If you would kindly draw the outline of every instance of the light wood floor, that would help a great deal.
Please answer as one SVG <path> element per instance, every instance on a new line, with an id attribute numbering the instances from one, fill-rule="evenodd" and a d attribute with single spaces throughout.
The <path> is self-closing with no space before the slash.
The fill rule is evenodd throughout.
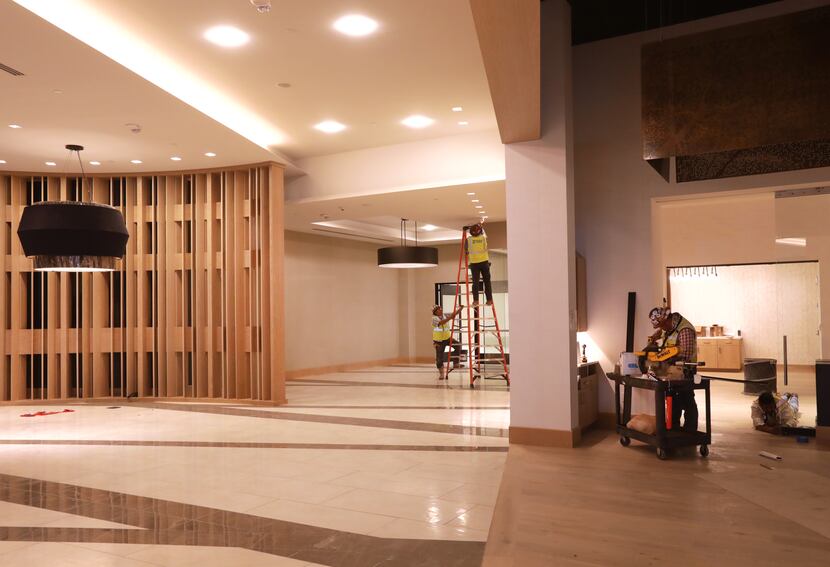
<path id="1" fill-rule="evenodd" d="M 713 410 L 713 443 L 708 460 L 689 450 L 660 462 L 652 449 L 632 441 L 631 447 L 621 447 L 615 433 L 600 430 L 587 432 L 581 448 L 568 450 L 511 446 L 485 553 L 484 566 L 629 566 L 633 565 L 688 566 L 796 565 L 800 567 L 830 565 L 830 451 L 817 447 L 813 439 L 808 445 L 797 444 L 794 438 L 772 436 L 751 430 L 748 411 L 749 398 L 720 387 Z M 757 456 L 761 449 L 784 456 L 782 461 L 771 461 Z"/>

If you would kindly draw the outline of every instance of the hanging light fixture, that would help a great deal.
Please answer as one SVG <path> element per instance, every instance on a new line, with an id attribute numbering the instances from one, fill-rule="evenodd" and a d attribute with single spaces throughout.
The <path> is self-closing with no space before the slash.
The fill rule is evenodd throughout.
<path id="1" fill-rule="evenodd" d="M 90 182 L 89 201 L 45 201 L 31 204 L 24 209 L 17 232 L 25 255 L 33 258 L 35 271 L 82 272 L 94 272 L 115 271 L 115 261 L 124 256 L 129 235 L 121 212 L 113 206 L 91 202 L 92 191 Z M 81 145 L 69 144 L 66 149 L 77 154 L 81 169 L 80 185 L 77 195 L 81 200 L 85 177 L 80 152 L 84 149 Z"/>
<path id="2" fill-rule="evenodd" d="M 387 247 L 378 249 L 377 253 L 378 259 L 378 266 L 384 268 L 421 268 L 434 267 L 438 265 L 438 252 L 437 248 L 431 247 L 419 247 L 417 237 L 417 222 L 415 222 L 415 246 L 407 246 L 405 235 L 407 219 L 402 218 L 400 232 L 401 242 L 401 246 Z"/>

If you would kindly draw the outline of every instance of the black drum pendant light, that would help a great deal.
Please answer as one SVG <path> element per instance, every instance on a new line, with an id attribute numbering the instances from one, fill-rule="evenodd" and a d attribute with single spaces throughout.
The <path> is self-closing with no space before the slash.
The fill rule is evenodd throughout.
<path id="1" fill-rule="evenodd" d="M 415 246 L 407 246 L 405 237 L 406 223 L 409 220 L 401 218 L 401 246 L 389 247 L 378 249 L 378 266 L 384 268 L 421 268 L 434 267 L 438 265 L 438 252 L 437 248 L 431 247 L 419 247 L 417 239 L 417 222 L 415 222 Z"/>
<path id="2" fill-rule="evenodd" d="M 35 271 L 82 272 L 99 272 L 116 270 L 116 260 L 124 256 L 129 235 L 121 212 L 112 206 L 85 201 L 42 201 L 25 207 L 17 231 L 25 256 L 33 258 Z M 84 147 L 77 145 L 67 145 L 65 149 L 77 153 L 82 175 L 78 195 L 81 199 L 85 177 L 80 154 Z"/>

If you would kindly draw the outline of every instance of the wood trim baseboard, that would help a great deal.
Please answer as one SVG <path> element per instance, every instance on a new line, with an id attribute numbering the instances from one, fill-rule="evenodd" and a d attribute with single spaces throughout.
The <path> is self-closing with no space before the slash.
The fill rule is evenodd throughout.
<path id="1" fill-rule="evenodd" d="M 287 379 L 297 379 L 324 374 L 340 372 L 351 370 L 357 370 L 374 367 L 413 362 L 412 358 L 406 357 L 398 357 L 394 358 L 382 359 L 355 362 L 311 368 L 287 370 L 285 374 Z"/>
<path id="2" fill-rule="evenodd" d="M 565 448 L 572 448 L 578 446 L 581 440 L 581 431 L 578 427 L 571 430 L 560 430 L 511 426 L 509 429 L 509 438 L 510 444 Z"/>

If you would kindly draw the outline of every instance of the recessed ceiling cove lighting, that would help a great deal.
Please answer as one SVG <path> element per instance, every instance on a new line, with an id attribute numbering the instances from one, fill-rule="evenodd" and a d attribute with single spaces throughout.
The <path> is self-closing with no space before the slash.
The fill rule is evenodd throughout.
<path id="1" fill-rule="evenodd" d="M 406 126 L 412 128 L 419 129 L 427 127 L 434 123 L 434 120 L 428 117 L 421 115 L 412 115 L 402 120 L 401 123 Z"/>
<path id="2" fill-rule="evenodd" d="M 434 225 L 429 224 L 425 224 L 420 227 L 421 230 L 426 231 L 433 231 L 437 229 L 438 227 Z"/>
<path id="3" fill-rule="evenodd" d="M 463 107 L 459 106 L 454 106 L 456 107 L 452 107 L 452 111 L 455 112 L 461 112 L 463 111 Z"/>
<path id="4" fill-rule="evenodd" d="M 9 124 L 8 127 L 14 129 L 19 129 L 23 127 L 17 124 Z"/>
<path id="5" fill-rule="evenodd" d="M 101 165 L 101 162 L 97 161 L 90 161 L 89 164 L 95 166 L 97 166 Z"/>
<path id="6" fill-rule="evenodd" d="M 331 134 L 340 132 L 345 129 L 347 129 L 345 125 L 333 120 L 326 120 L 314 125 L 314 128 L 322 132 Z"/>
<path id="7" fill-rule="evenodd" d="M 170 160 L 175 161 L 181 161 L 182 159 L 181 157 L 177 156 L 174 156 L 170 157 Z"/>
<path id="8" fill-rule="evenodd" d="M 361 37 L 369 35 L 377 30 L 378 26 L 378 22 L 366 16 L 358 14 L 350 14 L 340 18 L 333 23 L 333 28 L 343 34 L 354 37 Z"/>
<path id="9" fill-rule="evenodd" d="M 47 161 L 46 160 L 45 165 L 50 166 L 56 166 L 56 162 L 51 161 Z"/>
<path id="10" fill-rule="evenodd" d="M 239 47 L 249 42 L 250 38 L 249 34 L 235 27 L 227 25 L 218 25 L 210 28 L 204 32 L 203 37 L 207 40 L 219 46 L 223 47 L 232 48 Z"/>
<path id="11" fill-rule="evenodd" d="M 465 126 L 469 125 L 469 122 L 467 121 L 459 121 L 457 124 L 460 126 Z"/>
<path id="12" fill-rule="evenodd" d="M 134 159 L 130 161 L 132 162 L 130 163 L 135 164 L 141 164 L 143 163 L 142 160 Z"/>
<path id="13" fill-rule="evenodd" d="M 207 157 L 216 157 L 217 154 L 213 152 L 206 152 L 204 155 Z"/>

